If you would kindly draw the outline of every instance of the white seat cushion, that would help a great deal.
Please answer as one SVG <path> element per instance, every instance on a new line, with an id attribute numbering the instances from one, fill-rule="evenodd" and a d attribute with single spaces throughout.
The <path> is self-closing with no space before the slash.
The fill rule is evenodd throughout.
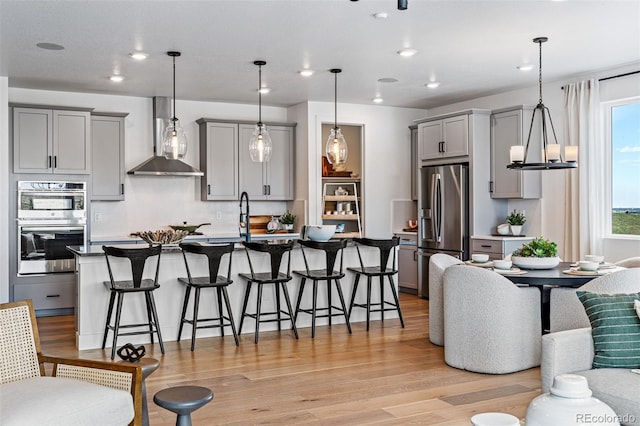
<path id="1" fill-rule="evenodd" d="M 76 426 L 128 425 L 134 417 L 133 401 L 132 396 L 128 392 L 74 379 L 51 377 L 36 377 L 0 385 L 0 423 L 4 426 Z"/>

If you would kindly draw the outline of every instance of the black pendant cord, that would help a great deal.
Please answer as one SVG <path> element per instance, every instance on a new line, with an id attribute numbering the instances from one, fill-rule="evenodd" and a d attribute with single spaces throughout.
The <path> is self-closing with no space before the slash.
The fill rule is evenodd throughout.
<path id="1" fill-rule="evenodd" d="M 262 125 L 261 116 L 261 96 L 262 92 L 261 81 L 261 73 L 262 73 L 261 69 L 262 65 L 259 65 L 259 86 L 258 90 L 259 98 L 259 119 L 258 124 L 261 128 Z"/>
<path id="2" fill-rule="evenodd" d="M 538 42 L 539 46 L 539 104 L 543 105 L 542 88 L 542 44 L 543 40 L 541 38 Z"/>
<path id="3" fill-rule="evenodd" d="M 175 56 L 173 56 L 173 116 L 172 120 L 174 124 L 174 131 L 175 129 L 175 124 L 177 120 L 176 113 L 176 95 L 175 91 L 176 83 L 175 59 Z"/>
<path id="4" fill-rule="evenodd" d="M 334 123 L 334 130 L 338 131 L 336 130 L 338 129 L 337 122 L 337 73 L 334 73 Z"/>

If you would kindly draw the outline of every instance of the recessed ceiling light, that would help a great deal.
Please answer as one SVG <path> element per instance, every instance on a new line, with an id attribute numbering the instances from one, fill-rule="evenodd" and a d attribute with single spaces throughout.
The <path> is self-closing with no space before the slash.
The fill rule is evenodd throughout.
<path id="1" fill-rule="evenodd" d="M 114 82 L 122 82 L 124 80 L 123 76 L 119 75 L 112 75 L 111 77 L 110 75 L 110 80 Z"/>
<path id="2" fill-rule="evenodd" d="M 408 48 L 407 48 L 397 51 L 397 54 L 404 57 L 409 57 L 414 56 L 417 52 L 417 50 Z"/>
<path id="3" fill-rule="evenodd" d="M 388 13 L 386 12 L 378 12 L 373 14 L 373 17 L 377 19 L 386 19 L 388 17 Z"/>
<path id="4" fill-rule="evenodd" d="M 65 50 L 64 46 L 58 44 L 52 43 L 43 42 L 41 43 L 37 43 L 36 46 L 43 49 L 48 50 Z"/>
<path id="5" fill-rule="evenodd" d="M 381 103 L 383 102 L 383 98 L 379 96 L 377 96 L 371 100 L 375 103 Z"/>
<path id="6" fill-rule="evenodd" d="M 309 77 L 313 75 L 314 73 L 314 71 L 309 69 L 305 69 L 300 71 L 299 70 L 299 74 L 304 77 Z"/>
<path id="7" fill-rule="evenodd" d="M 521 71 L 529 71 L 533 69 L 533 65 L 529 64 L 527 64 L 523 65 L 517 66 L 517 69 Z"/>
<path id="8" fill-rule="evenodd" d="M 393 83 L 398 82 L 398 80 L 394 78 L 388 77 L 386 78 L 381 78 L 377 80 L 378 82 L 383 83 Z"/>
<path id="9" fill-rule="evenodd" d="M 147 58 L 148 56 L 149 55 L 143 52 L 135 52 L 129 54 L 130 57 L 135 60 L 143 60 Z"/>
<path id="10" fill-rule="evenodd" d="M 435 88 L 436 88 L 441 84 L 437 82 L 431 82 L 426 84 L 427 87 L 432 89 Z"/>
<path id="11" fill-rule="evenodd" d="M 260 92 L 258 93 L 264 94 L 268 94 L 270 92 L 270 88 L 266 87 L 263 87 L 258 90 Z"/>

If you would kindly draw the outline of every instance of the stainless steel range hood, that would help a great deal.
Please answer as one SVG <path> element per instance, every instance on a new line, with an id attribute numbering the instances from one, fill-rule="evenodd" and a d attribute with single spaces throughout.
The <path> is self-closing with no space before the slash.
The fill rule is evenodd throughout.
<path id="1" fill-rule="evenodd" d="M 167 97 L 153 97 L 153 127 L 154 125 L 153 139 L 154 143 L 153 148 L 154 156 L 126 172 L 129 174 L 136 175 L 182 176 L 204 176 L 203 172 L 179 160 L 170 160 L 161 155 L 162 151 L 162 138 L 166 127 L 170 121 L 171 115 L 171 99 Z"/>

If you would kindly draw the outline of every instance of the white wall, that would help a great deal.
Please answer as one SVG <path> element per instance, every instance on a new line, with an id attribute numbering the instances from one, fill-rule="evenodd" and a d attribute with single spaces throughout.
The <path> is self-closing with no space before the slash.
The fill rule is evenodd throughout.
<path id="1" fill-rule="evenodd" d="M 565 178 L 567 171 L 542 171 L 542 198 L 538 200 L 509 200 L 509 211 L 525 209 L 529 221 L 523 231 L 529 235 L 541 235 L 558 243 L 560 256 L 564 254 L 562 245 L 564 229 L 565 197 Z M 539 97 L 537 85 L 525 89 L 515 90 L 430 109 L 428 112 L 430 116 L 472 108 L 497 109 L 521 104 L 536 105 Z M 638 69 L 639 63 L 614 69 L 604 70 L 575 77 L 567 80 L 547 83 L 543 85 L 543 101 L 550 111 L 558 140 L 562 143 L 564 125 L 563 94 L 561 87 L 565 84 L 590 78 L 601 78 L 619 74 Z M 640 95 L 640 74 L 635 76 L 603 81 L 601 85 L 601 101 Z M 609 262 L 632 256 L 640 256 L 640 243 L 639 239 L 607 238 L 605 242 L 604 254 Z M 532 79 L 535 85 L 535 77 L 532 73 Z"/>
<path id="2" fill-rule="evenodd" d="M 211 222 L 212 226 L 199 229 L 204 232 L 237 232 L 238 203 L 234 201 L 214 202 L 200 202 L 200 177 L 160 176 L 139 176 L 125 175 L 125 202 L 91 202 L 91 236 L 109 236 L 126 235 L 131 232 L 164 227 L 170 224 L 180 224 L 184 221 L 194 224 Z M 9 102 L 96 108 L 96 111 L 129 112 L 125 120 L 125 168 L 128 170 L 149 158 L 153 154 L 152 98 L 147 98 L 34 90 L 11 88 L 9 92 Z M 189 148 L 184 162 L 199 168 L 199 130 L 195 120 L 202 117 L 236 120 L 257 120 L 257 105 L 184 101 L 176 100 L 176 111 L 189 140 Z M 252 202 L 251 208 L 252 214 L 281 214 L 286 208 L 286 202 Z M 263 121 L 287 122 L 287 109 L 262 106 Z M 95 213 L 100 213 L 101 221 L 95 222 Z M 217 219 L 219 211 L 222 219 Z"/>
<path id="3" fill-rule="evenodd" d="M 413 121 L 426 115 L 426 110 L 353 104 L 340 104 L 338 110 L 338 124 L 363 126 L 362 169 L 362 189 L 364 220 L 364 233 L 369 237 L 389 238 L 391 228 L 391 199 L 410 199 L 411 195 L 410 170 L 411 170 L 410 131 L 408 127 Z M 308 192 L 310 223 L 321 223 L 321 158 L 323 154 L 325 141 L 322 137 L 322 123 L 334 123 L 334 104 L 327 102 L 308 102 L 308 128 L 309 150 L 308 154 L 309 178 Z"/>
<path id="4" fill-rule="evenodd" d="M 9 200 L 10 196 L 9 177 L 8 170 L 10 170 L 9 155 L 9 130 L 8 121 L 9 117 L 8 102 L 8 77 L 0 77 L 0 171 L 0 200 Z M 0 291 L 0 304 L 9 301 L 9 262 L 9 242 L 10 226 L 13 226 L 13 222 L 9 218 L 8 209 L 5 207 L 0 209 L 0 266 Z"/>

